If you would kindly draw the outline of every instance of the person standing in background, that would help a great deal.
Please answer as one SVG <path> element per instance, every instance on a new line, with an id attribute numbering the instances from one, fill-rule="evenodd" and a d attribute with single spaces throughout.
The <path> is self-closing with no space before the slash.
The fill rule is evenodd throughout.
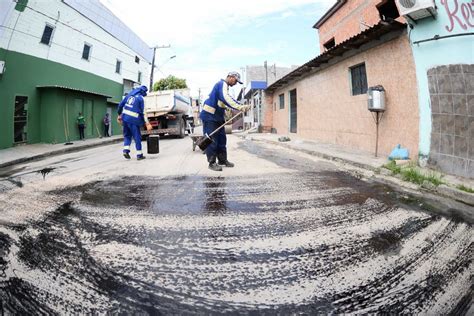
<path id="1" fill-rule="evenodd" d="M 104 128 L 104 137 L 110 137 L 109 133 L 110 123 L 110 118 L 108 113 L 106 113 L 103 120 Z"/>
<path id="2" fill-rule="evenodd" d="M 85 140 L 84 132 L 85 126 L 85 118 L 82 113 L 83 112 L 79 112 L 79 114 L 77 118 L 77 123 L 79 131 L 79 134 L 80 140 Z"/>

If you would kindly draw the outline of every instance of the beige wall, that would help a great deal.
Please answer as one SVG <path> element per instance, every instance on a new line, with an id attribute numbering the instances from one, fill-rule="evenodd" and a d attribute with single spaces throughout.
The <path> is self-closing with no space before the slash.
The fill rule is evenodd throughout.
<path id="1" fill-rule="evenodd" d="M 418 155 L 418 128 L 419 120 L 417 96 L 417 88 L 413 58 L 406 34 L 393 40 L 342 61 L 328 68 L 274 92 L 272 101 L 277 103 L 277 109 L 273 114 L 273 126 L 279 134 L 289 134 L 288 93 L 293 88 L 297 88 L 298 116 L 298 127 L 297 134 L 304 138 L 366 150 L 371 152 L 375 150 L 375 124 L 371 115 L 367 108 L 367 94 L 351 96 L 349 67 L 365 62 L 369 87 L 380 84 L 384 86 L 386 93 L 386 105 L 387 109 L 380 124 L 379 133 L 379 154 L 389 154 L 395 145 L 400 144 L 410 150 L 410 157 L 416 159 Z M 285 93 L 285 110 L 279 110 L 278 97 L 280 93 Z M 267 106 L 274 107 L 272 103 Z"/>

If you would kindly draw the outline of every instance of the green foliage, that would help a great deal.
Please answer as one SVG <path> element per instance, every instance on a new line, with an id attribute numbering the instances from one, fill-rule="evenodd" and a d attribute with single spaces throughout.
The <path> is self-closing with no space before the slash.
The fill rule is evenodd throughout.
<path id="1" fill-rule="evenodd" d="M 400 174 L 401 171 L 401 167 L 397 165 L 396 164 L 394 160 L 391 161 L 382 167 L 384 167 L 389 170 L 392 171 L 393 174 Z"/>
<path id="2" fill-rule="evenodd" d="M 403 168 L 400 166 L 396 165 L 395 161 L 391 161 L 382 167 L 391 170 L 393 175 L 400 174 L 403 180 L 407 181 L 421 185 L 425 181 L 431 182 L 433 185 L 438 186 L 444 183 L 438 175 L 431 173 L 426 175 L 417 170 L 415 166 L 410 166 Z"/>
<path id="3" fill-rule="evenodd" d="M 458 185 L 457 188 L 457 189 L 470 193 L 474 193 L 474 189 L 467 187 L 466 186 L 461 184 L 462 185 Z"/>
<path id="4" fill-rule="evenodd" d="M 187 88 L 186 79 L 184 79 L 178 78 L 172 75 L 170 75 L 166 78 L 162 79 L 157 82 L 156 81 L 153 85 L 153 91 L 171 90 L 176 89 L 183 89 Z"/>

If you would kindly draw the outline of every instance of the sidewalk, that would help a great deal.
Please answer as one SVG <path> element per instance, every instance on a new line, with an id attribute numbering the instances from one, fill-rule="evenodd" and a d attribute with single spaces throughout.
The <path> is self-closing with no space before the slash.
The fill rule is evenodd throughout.
<path id="1" fill-rule="evenodd" d="M 426 192 L 430 192 L 434 194 L 453 199 L 468 205 L 474 206 L 474 193 L 470 193 L 456 188 L 460 185 L 463 185 L 474 190 L 474 179 L 470 179 L 444 174 L 425 168 L 418 168 L 422 174 L 428 174 L 435 172 L 440 175 L 444 184 L 437 186 L 418 185 L 410 182 L 402 181 L 400 176 L 392 175 L 391 171 L 383 167 L 389 162 L 387 157 L 383 155 L 375 157 L 373 152 L 369 152 L 347 148 L 342 146 L 301 139 L 294 135 L 290 136 L 266 133 L 256 133 L 236 132 L 235 135 L 242 138 L 254 141 L 267 143 L 302 152 L 325 159 L 349 165 L 355 167 L 371 171 L 375 177 L 382 178 L 386 182 L 413 190 L 414 186 L 421 193 Z M 279 141 L 279 137 L 289 137 L 290 141 Z M 474 213 L 474 207 L 472 212 Z"/>
<path id="2" fill-rule="evenodd" d="M 1 168 L 28 161 L 40 159 L 50 156 L 73 152 L 82 150 L 98 146 L 115 143 L 119 142 L 123 140 L 123 136 L 119 135 L 105 138 L 101 138 L 87 139 L 83 141 L 79 140 L 71 141 L 72 144 L 66 145 L 64 143 L 56 144 L 33 144 L 21 145 L 6 149 L 0 150 L 0 168 Z"/>

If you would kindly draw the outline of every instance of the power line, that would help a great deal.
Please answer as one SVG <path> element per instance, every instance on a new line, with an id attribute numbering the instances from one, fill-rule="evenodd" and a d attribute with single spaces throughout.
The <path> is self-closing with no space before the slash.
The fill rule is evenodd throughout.
<path id="1" fill-rule="evenodd" d="M 133 58 L 136 56 L 132 55 L 127 52 L 126 52 L 103 41 L 95 37 L 69 25 L 66 23 L 61 21 L 57 18 L 51 16 L 45 13 L 31 7 L 27 5 L 25 5 L 25 7 L 37 13 L 50 19 L 67 27 L 79 33 L 96 41 L 115 50 L 120 52 Z M 14 1 L 17 2 L 19 1 Z"/>

